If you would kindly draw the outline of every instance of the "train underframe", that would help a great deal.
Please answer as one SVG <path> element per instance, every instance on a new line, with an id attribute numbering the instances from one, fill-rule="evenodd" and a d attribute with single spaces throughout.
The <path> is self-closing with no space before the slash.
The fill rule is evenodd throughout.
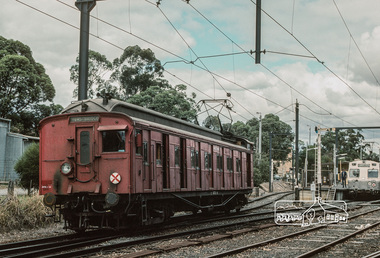
<path id="1" fill-rule="evenodd" d="M 173 216 L 175 212 L 188 211 L 195 213 L 201 212 L 206 213 L 217 211 L 229 212 L 233 210 L 239 211 L 242 207 L 248 203 L 248 196 L 252 190 L 229 191 L 214 191 L 192 192 L 181 193 L 175 192 L 161 193 L 133 194 L 119 195 L 112 193 L 104 195 L 93 195 L 86 193 L 81 193 L 70 195 L 56 196 L 56 203 L 52 206 L 56 221 L 64 220 L 65 224 L 65 228 L 77 231 L 82 231 L 92 228 L 107 228 L 124 229 L 161 223 L 168 220 Z"/>

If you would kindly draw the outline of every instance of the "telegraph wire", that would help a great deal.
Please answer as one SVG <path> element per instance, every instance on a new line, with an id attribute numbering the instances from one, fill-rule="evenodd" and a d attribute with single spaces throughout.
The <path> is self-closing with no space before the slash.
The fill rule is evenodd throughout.
<path id="1" fill-rule="evenodd" d="M 177 29 L 174 25 L 169 18 L 160 7 L 158 2 L 157 7 L 165 18 L 184 42 L 195 56 L 197 57 L 196 60 L 199 60 L 202 65 L 203 65 L 205 69 L 214 79 L 218 84 L 225 92 L 225 93 L 229 93 L 227 91 L 218 80 L 216 80 L 215 76 L 211 72 L 209 69 L 199 57 L 187 42 L 185 39 Z M 253 116 L 255 115 L 249 110 L 232 97 L 230 98 L 232 99 L 247 112 Z"/>
<path id="2" fill-rule="evenodd" d="M 286 32 L 290 35 L 307 51 L 320 63 L 331 73 L 347 86 L 353 92 L 365 103 L 379 115 L 380 115 L 380 112 L 378 111 L 359 94 L 346 82 L 334 72 L 322 61 L 315 56 L 299 39 L 282 25 L 275 19 L 269 14 L 265 11 L 266 10 L 261 9 L 263 13 L 264 13 L 273 21 Z M 255 5 L 257 4 L 252 1 L 254 0 L 249 0 Z"/>
<path id="3" fill-rule="evenodd" d="M 179 56 L 155 44 L 136 35 L 123 29 L 116 26 L 101 19 L 98 20 L 110 26 L 122 31 L 135 37 L 145 42 L 177 57 L 178 58 L 186 60 L 186 59 Z M 215 76 L 222 78 L 227 81 L 237 86 L 246 90 L 259 97 L 264 99 L 269 102 L 277 106 L 282 107 L 287 110 L 294 113 L 294 111 L 284 107 L 278 103 L 277 103 L 246 88 L 222 76 L 212 72 L 208 70 L 207 71 Z M 34 10 L 52 18 L 80 31 L 80 28 L 54 16 L 47 13 L 39 9 L 29 5 L 19 0 L 15 0 L 18 2 Z M 123 48 L 109 41 L 105 40 L 100 37 L 90 33 L 90 35 L 103 41 L 123 51 Z M 65 5 L 78 11 L 77 9 L 59 0 L 56 0 Z M 307 117 L 300 115 L 302 117 L 313 122 L 317 122 Z M 191 87 L 207 96 L 208 95 L 192 86 Z M 204 69 L 194 64 L 192 64 L 201 69 Z M 97 19 L 98 18 L 91 15 L 92 18 Z M 238 104 L 240 103 L 234 99 Z M 187 85 L 191 85 L 188 82 Z M 250 114 L 254 117 L 256 116 Z M 244 116 L 243 118 L 247 120 Z"/>
<path id="4" fill-rule="evenodd" d="M 263 67 L 270 73 L 277 78 L 286 85 L 292 90 L 293 90 L 318 107 L 327 112 L 330 112 L 324 108 L 320 105 L 315 102 L 293 87 L 283 79 L 267 67 L 261 63 L 259 64 Z M 190 6 L 207 21 L 222 34 L 239 48 L 243 51 L 247 52 L 230 38 L 229 36 L 220 29 L 213 23 L 204 15 L 192 5 L 189 3 Z M 314 58 L 318 60 L 311 52 L 312 51 L 307 51 L 312 55 L 310 56 L 306 56 L 294 54 L 288 54 L 289 55 L 300 56 L 310 58 Z M 273 18 L 268 14 L 264 11 L 266 14 L 280 26 L 285 30 L 287 30 Z M 348 122 L 337 116 L 334 116 L 337 118 L 345 122 Z M 250 57 L 254 60 L 254 58 L 251 53 Z M 307 49 L 301 42 L 298 42 L 302 45 Z M 264 55 L 266 52 L 266 50 L 264 50 Z M 322 64 L 324 62 L 318 61 Z M 280 53 L 282 54 L 286 54 L 287 53 Z M 294 113 L 293 109 L 292 112 Z"/>
<path id="5" fill-rule="evenodd" d="M 192 63 L 189 61 L 184 58 L 177 55 L 172 52 L 157 45 L 153 43 L 134 34 L 101 19 L 99 19 L 103 23 L 121 31 L 135 37 L 172 55 L 180 59 L 184 60 L 185 63 Z M 216 74 L 207 69 L 205 69 L 193 63 L 193 65 L 199 68 L 208 72 L 214 76 L 217 76 L 244 89 L 261 98 L 275 105 L 283 108 L 289 111 L 295 113 L 292 109 L 285 108 L 281 105 L 244 87 L 222 76 Z M 201 13 L 197 9 L 191 5 L 198 13 L 208 21 L 219 31 L 235 44 L 239 48 L 244 52 L 247 53 L 249 52 L 252 55 L 249 55 L 253 60 L 254 58 L 252 56 L 253 51 L 246 51 L 237 44 L 227 35 Z M 322 109 L 324 109 L 314 102 L 283 80 L 268 68 L 261 64 L 262 66 L 284 83 L 301 95 Z M 232 98 L 234 101 L 255 118 L 255 115 L 253 114 L 243 106 L 234 98 Z M 55 0 L 77 11 L 79 11 L 78 9 L 61 1 L 62 0 Z M 191 87 L 207 96 L 205 93 L 192 86 Z M 155 6 L 159 6 L 157 5 L 147 0 L 145 1 Z M 352 124 L 336 116 L 335 117 L 347 123 Z M 192 52 L 197 56 L 191 48 L 190 46 L 190 55 Z M 125 50 L 111 43 L 110 44 L 115 46 L 120 49 Z M 91 15 L 90 16 L 95 19 L 98 19 L 98 18 Z M 315 122 L 306 117 L 303 117 L 309 120 Z M 225 92 L 227 91 L 220 85 Z M 328 113 L 330 111 L 324 110 Z M 100 37 L 96 37 L 100 39 Z"/>
<path id="6" fill-rule="evenodd" d="M 357 43 L 352 34 L 346 22 L 337 5 L 335 1 L 336 0 L 333 0 L 333 2 L 344 24 L 347 30 L 350 37 L 353 41 L 367 66 L 371 73 L 378 85 L 380 85 L 379 81 L 378 80 L 370 66 L 363 54 Z"/>

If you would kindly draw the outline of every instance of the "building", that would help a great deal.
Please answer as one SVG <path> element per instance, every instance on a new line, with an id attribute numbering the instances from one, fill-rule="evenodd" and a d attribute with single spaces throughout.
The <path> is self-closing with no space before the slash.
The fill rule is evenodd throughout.
<path id="1" fill-rule="evenodd" d="M 7 182 L 13 180 L 17 180 L 19 177 L 17 173 L 15 172 L 14 167 L 17 161 L 32 142 L 39 142 L 39 138 L 37 137 L 28 136 L 10 132 L 11 124 L 11 120 L 2 118 L 0 118 L 0 182 Z"/>

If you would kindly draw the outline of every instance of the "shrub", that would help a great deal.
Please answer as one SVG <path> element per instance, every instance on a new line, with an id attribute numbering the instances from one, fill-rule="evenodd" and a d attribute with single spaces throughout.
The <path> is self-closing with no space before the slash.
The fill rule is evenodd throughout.
<path id="1" fill-rule="evenodd" d="M 33 143 L 27 148 L 21 157 L 17 162 L 14 168 L 17 173 L 19 174 L 20 178 L 20 185 L 25 189 L 29 189 L 30 181 L 32 181 L 32 187 L 37 189 L 39 185 L 39 144 Z"/>
<path id="2" fill-rule="evenodd" d="M 20 229 L 40 227 L 54 223 L 52 222 L 54 221 L 45 217 L 46 214 L 51 213 L 51 210 L 43 205 L 42 196 L 35 195 L 30 197 L 14 197 L 4 202 L 0 206 L 0 232 L 3 231 L 3 232 L 16 229 Z"/>

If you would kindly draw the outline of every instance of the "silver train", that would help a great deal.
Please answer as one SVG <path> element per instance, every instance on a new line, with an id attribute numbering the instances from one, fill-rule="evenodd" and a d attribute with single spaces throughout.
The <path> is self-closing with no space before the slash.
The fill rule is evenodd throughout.
<path id="1" fill-rule="evenodd" d="M 380 163 L 375 161 L 367 160 L 356 160 L 349 163 L 349 169 L 347 175 L 347 187 L 350 193 L 355 196 L 360 195 L 360 196 L 371 195 L 375 195 L 380 196 L 380 184 L 379 169 Z"/>

